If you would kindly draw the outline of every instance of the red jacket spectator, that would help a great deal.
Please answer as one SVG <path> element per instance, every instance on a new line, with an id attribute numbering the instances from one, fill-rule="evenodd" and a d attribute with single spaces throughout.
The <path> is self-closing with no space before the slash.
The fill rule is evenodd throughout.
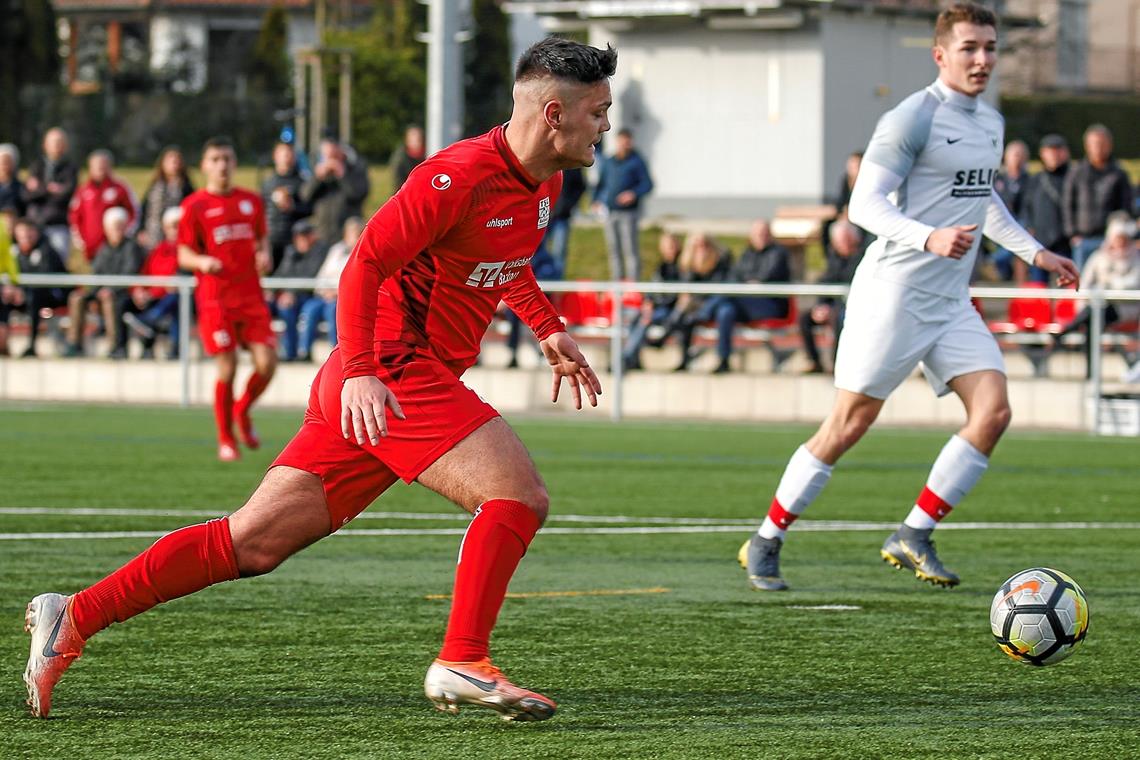
<path id="1" fill-rule="evenodd" d="M 138 213 L 138 205 L 133 191 L 123 182 L 112 174 L 110 154 L 105 151 L 94 151 L 89 158 L 88 165 L 89 178 L 77 190 L 71 201 L 68 217 L 70 227 L 75 230 L 88 261 L 92 260 L 104 241 L 103 216 L 107 209 L 118 206 L 128 210 L 128 234 L 134 231 Z"/>
<path id="2" fill-rule="evenodd" d="M 140 274 L 149 276 L 160 277 L 176 276 L 178 274 L 177 243 L 163 240 L 149 254 L 140 270 Z M 175 289 L 157 286 L 138 286 L 134 290 L 143 290 L 148 291 L 153 299 L 160 299 Z"/>

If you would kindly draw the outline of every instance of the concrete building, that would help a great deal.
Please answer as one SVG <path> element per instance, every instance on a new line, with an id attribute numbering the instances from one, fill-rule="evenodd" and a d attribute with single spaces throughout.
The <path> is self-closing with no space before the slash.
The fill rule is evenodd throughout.
<path id="1" fill-rule="evenodd" d="M 613 81 L 614 105 L 610 117 L 616 127 L 630 127 L 649 163 L 656 186 L 648 201 L 650 215 L 745 219 L 771 215 L 779 206 L 819 204 L 836 192 L 847 154 L 864 147 L 880 114 L 934 79 L 937 71 L 931 59 L 932 21 L 938 6 L 932 2 L 818 2 L 811 0 L 628 0 L 619 3 L 596 0 L 518 0 L 504 5 L 510 13 L 537 15 L 547 32 L 576 32 L 595 45 L 613 44 L 619 51 L 619 69 Z"/>

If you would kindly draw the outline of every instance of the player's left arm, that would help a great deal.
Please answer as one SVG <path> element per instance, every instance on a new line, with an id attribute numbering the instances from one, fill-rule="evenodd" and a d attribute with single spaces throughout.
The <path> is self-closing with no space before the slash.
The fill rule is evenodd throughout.
<path id="1" fill-rule="evenodd" d="M 992 190 L 987 207 L 984 230 L 985 236 L 1013 253 L 1028 263 L 1058 276 L 1058 284 L 1061 288 L 1079 284 L 1080 274 L 1073 262 L 1048 250 L 1022 227 L 1009 210 L 996 191 Z"/>

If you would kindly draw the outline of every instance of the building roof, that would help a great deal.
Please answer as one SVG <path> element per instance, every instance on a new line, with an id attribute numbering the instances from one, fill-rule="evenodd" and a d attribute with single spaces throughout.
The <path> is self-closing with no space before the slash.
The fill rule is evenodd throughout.
<path id="1" fill-rule="evenodd" d="M 109 11 L 129 9 L 143 9 L 160 10 L 166 8 L 174 8 L 183 9 L 200 8 L 215 10 L 232 8 L 237 9 L 267 9 L 275 5 L 281 5 L 289 9 L 307 9 L 313 6 L 315 0 L 52 0 L 52 6 L 57 12 L 96 11 Z"/>

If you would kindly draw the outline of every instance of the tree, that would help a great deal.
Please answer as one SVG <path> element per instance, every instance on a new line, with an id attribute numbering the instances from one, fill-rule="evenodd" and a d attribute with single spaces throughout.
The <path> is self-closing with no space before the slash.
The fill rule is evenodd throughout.
<path id="1" fill-rule="evenodd" d="M 57 44 L 55 15 L 49 0 L 0 0 L 0 79 L 0 103 L 5 104 L 0 110 L 0 134 L 29 147 L 36 142 L 36 123 L 23 105 L 29 98 L 25 95 L 30 88 L 50 89 L 54 95 L 59 83 L 59 58 Z"/>
<path id="2" fill-rule="evenodd" d="M 287 95 L 290 84 L 290 62 L 288 56 L 288 43 L 287 34 L 288 18 L 283 5 L 276 4 L 268 10 L 263 18 L 260 31 L 251 53 L 247 68 L 250 79 L 251 89 L 265 94 L 276 101 L 282 99 Z"/>
<path id="3" fill-rule="evenodd" d="M 512 70 L 509 21 L 496 0 L 472 0 L 472 15 L 474 23 L 474 37 L 465 45 L 465 93 L 464 130 L 468 136 L 482 133 L 509 118 L 511 105 Z"/>
<path id="4" fill-rule="evenodd" d="M 354 146 L 371 159 L 385 161 L 402 140 L 403 131 L 409 123 L 423 123 L 426 97 L 426 47 L 415 39 L 415 30 L 424 28 L 426 8 L 414 0 L 377 0 L 372 17 L 367 25 L 357 30 L 330 32 L 329 45 L 351 49 L 353 64 L 353 100 L 352 129 Z M 335 77 L 330 77 L 330 84 L 335 84 Z"/>

